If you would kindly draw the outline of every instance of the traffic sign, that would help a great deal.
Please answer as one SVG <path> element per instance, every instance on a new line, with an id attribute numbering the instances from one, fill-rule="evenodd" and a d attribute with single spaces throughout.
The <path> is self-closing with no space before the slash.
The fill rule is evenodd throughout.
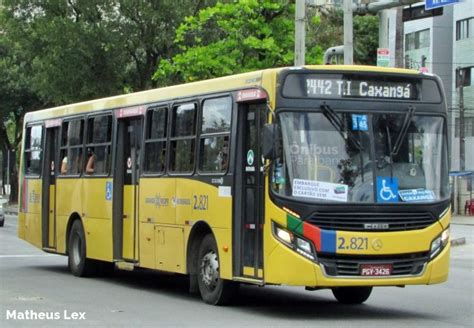
<path id="1" fill-rule="evenodd" d="M 437 8 L 453 4 L 459 2 L 459 0 L 425 0 L 425 8 L 428 10 Z"/>
<path id="2" fill-rule="evenodd" d="M 388 67 L 390 62 L 390 50 L 387 48 L 378 48 L 377 51 L 377 66 L 382 67 Z"/>

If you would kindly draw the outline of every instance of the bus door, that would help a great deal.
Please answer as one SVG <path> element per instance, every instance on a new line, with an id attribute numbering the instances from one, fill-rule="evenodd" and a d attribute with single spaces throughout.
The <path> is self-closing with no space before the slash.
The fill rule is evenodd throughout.
<path id="1" fill-rule="evenodd" d="M 129 260 L 133 261 L 137 260 L 138 226 L 138 203 L 141 143 L 143 127 L 143 120 L 141 116 L 133 117 L 119 118 L 118 123 L 118 129 L 116 153 L 116 165 L 114 175 L 113 215 L 114 219 L 114 259 L 119 260 Z"/>
<path id="2" fill-rule="evenodd" d="M 234 273 L 241 277 L 262 280 L 263 276 L 263 240 L 262 236 L 263 228 L 263 205 L 264 167 L 261 154 L 261 130 L 265 120 L 266 103 L 255 103 L 253 104 L 239 104 L 239 130 L 236 172 L 236 199 L 234 205 L 234 239 L 237 252 L 238 263 L 234 263 Z"/>
<path id="3" fill-rule="evenodd" d="M 59 164 L 59 126 L 48 127 L 47 123 L 45 131 L 45 148 L 43 165 L 42 194 L 42 247 L 49 249 L 56 249 L 56 178 Z"/>

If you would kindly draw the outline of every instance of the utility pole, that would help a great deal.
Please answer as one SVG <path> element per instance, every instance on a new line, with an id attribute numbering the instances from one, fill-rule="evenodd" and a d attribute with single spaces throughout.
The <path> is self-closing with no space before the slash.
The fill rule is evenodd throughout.
<path id="1" fill-rule="evenodd" d="M 379 18 L 379 48 L 388 48 L 389 46 L 389 28 L 388 23 L 389 25 L 389 19 L 388 14 L 386 10 L 382 10 L 378 12 Z"/>
<path id="2" fill-rule="evenodd" d="M 458 81 L 459 91 L 459 127 L 460 149 L 459 147 L 460 153 L 460 171 L 465 171 L 465 139 L 464 116 L 464 108 L 463 89 L 465 81 L 465 72 L 460 66 L 456 70 L 456 80 Z"/>
<path id="3" fill-rule="evenodd" d="M 306 19 L 305 0 L 296 0 L 295 21 L 295 52 L 294 50 L 295 55 L 294 66 L 303 66 L 305 63 L 305 25 Z"/>
<path id="4" fill-rule="evenodd" d="M 352 0 L 344 0 L 343 10 L 344 14 L 344 65 L 353 65 L 353 13 Z"/>
<path id="5" fill-rule="evenodd" d="M 394 67 L 400 68 L 404 67 L 403 63 L 404 63 L 403 51 L 404 41 L 404 33 L 403 12 L 403 8 L 401 7 L 397 7 L 396 21 L 396 25 L 395 30 L 396 28 L 395 39 L 395 63 L 394 61 L 395 66 Z"/>

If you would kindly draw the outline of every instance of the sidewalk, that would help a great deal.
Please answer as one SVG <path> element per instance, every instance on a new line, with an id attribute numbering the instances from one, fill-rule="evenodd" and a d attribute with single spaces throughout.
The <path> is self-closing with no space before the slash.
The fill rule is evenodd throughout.
<path id="1" fill-rule="evenodd" d="M 457 215 L 453 215 L 451 220 L 451 224 L 466 225 L 474 226 L 474 216 Z"/>

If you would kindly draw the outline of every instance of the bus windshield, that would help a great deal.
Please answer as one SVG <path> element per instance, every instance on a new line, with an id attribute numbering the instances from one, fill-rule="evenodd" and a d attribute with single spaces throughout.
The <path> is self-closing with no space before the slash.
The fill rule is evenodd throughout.
<path id="1" fill-rule="evenodd" d="M 282 134 L 283 155 L 273 163 L 272 178 L 272 189 L 279 195 L 309 202 L 405 203 L 422 202 L 434 202 L 448 197 L 447 178 L 447 153 L 443 118 L 439 116 L 418 115 L 411 110 L 406 113 L 388 114 L 381 113 L 363 114 L 352 112 L 338 112 L 331 109 L 322 107 L 322 112 L 292 111 L 281 112 L 278 116 Z"/>

